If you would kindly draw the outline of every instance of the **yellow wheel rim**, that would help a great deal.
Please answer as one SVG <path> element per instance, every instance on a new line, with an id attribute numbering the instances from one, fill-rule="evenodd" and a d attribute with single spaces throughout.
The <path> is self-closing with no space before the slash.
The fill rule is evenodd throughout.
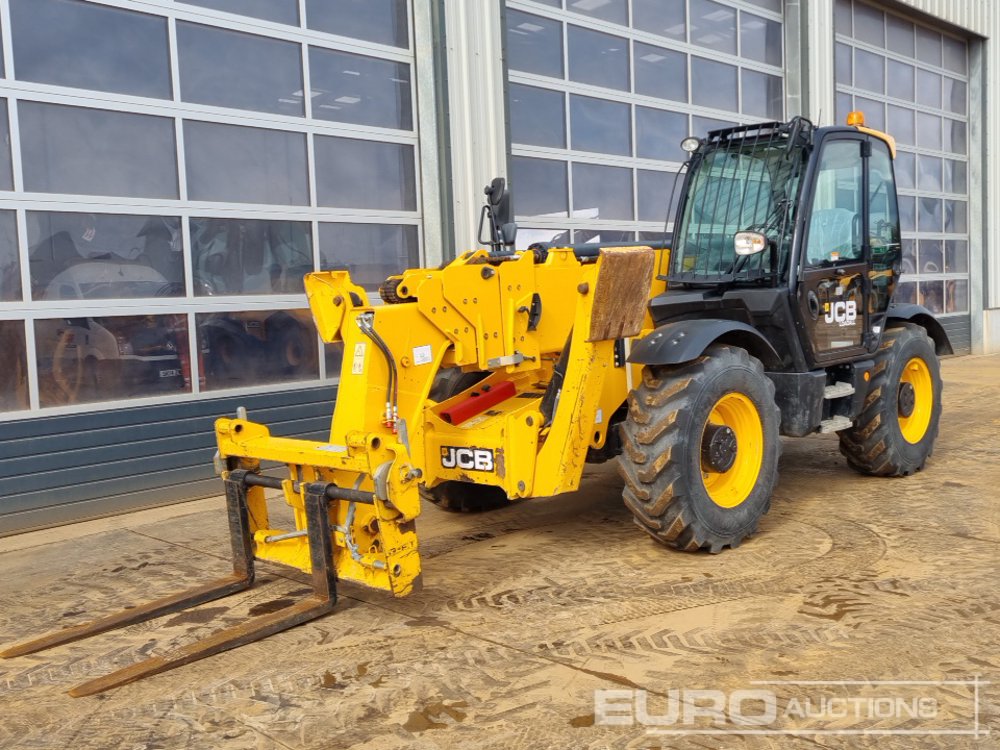
<path id="1" fill-rule="evenodd" d="M 720 398 L 711 411 L 706 426 L 712 425 L 729 427 L 733 432 L 737 443 L 735 460 L 728 470 L 722 472 L 716 471 L 703 460 L 701 465 L 703 482 L 710 499 L 719 506 L 726 508 L 736 507 L 746 500 L 756 485 L 763 461 L 764 451 L 763 427 L 760 415 L 754 403 L 745 395 L 738 393 L 728 393 Z"/>
<path id="2" fill-rule="evenodd" d="M 934 393 L 933 386 L 933 380 L 927 363 L 921 357 L 914 357 L 909 360 L 904 367 L 900 378 L 900 385 L 908 384 L 913 388 L 914 402 L 913 409 L 909 416 L 898 415 L 899 426 L 904 439 L 911 444 L 916 444 L 924 437 L 930 424 L 933 408 Z"/>

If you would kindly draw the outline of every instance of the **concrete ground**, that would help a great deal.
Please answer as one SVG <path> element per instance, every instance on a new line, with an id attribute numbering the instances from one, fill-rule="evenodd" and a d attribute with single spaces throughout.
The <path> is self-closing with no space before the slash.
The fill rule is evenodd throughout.
<path id="1" fill-rule="evenodd" d="M 575 495 L 528 502 L 482 516 L 455 516 L 428 506 L 420 519 L 425 589 L 403 601 L 345 585 L 334 614 L 251 645 L 91 698 L 69 699 L 64 691 L 78 682 L 194 639 L 248 615 L 276 610 L 308 592 L 305 578 L 266 566 L 255 590 L 187 612 L 0 664 L 0 747 L 11 748 L 310 748 L 789 747 L 1000 748 L 1000 356 L 955 358 L 944 363 L 945 407 L 939 443 L 925 471 L 911 478 L 888 480 L 859 477 L 845 466 L 833 435 L 786 441 L 777 496 L 757 535 L 739 548 L 717 556 L 684 554 L 659 547 L 633 526 L 612 467 L 593 467 Z M 217 499 L 0 540 L 0 644 L 165 594 L 226 572 L 227 546 L 221 502 Z M 950 681 L 944 685 L 800 684 L 805 681 Z M 721 694 L 724 711 L 702 718 L 693 709 L 711 705 Z M 601 706 L 614 701 L 618 724 L 606 725 Z M 760 724 L 738 727 L 739 718 L 764 714 Z"/>

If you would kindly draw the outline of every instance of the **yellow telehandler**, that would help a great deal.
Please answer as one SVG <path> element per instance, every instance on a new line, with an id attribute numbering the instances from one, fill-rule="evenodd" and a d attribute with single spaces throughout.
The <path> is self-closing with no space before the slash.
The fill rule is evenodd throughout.
<path id="1" fill-rule="evenodd" d="M 467 252 L 438 269 L 413 269 L 386 280 L 377 306 L 343 269 L 311 273 L 304 284 L 321 339 L 343 344 L 343 362 L 328 443 L 276 437 L 244 415 L 216 420 L 216 431 L 234 563 L 232 576 L 9 648 L 2 656 L 19 656 L 206 602 L 251 587 L 257 559 L 311 572 L 314 593 L 304 601 L 73 688 L 71 695 L 92 694 L 247 643 L 325 614 L 335 606 L 338 580 L 406 596 L 418 588 L 421 573 L 416 524 L 423 498 L 447 510 L 472 511 L 577 490 L 586 461 L 618 460 L 625 500 L 641 529 L 665 545 L 688 551 L 733 548 L 755 531 L 775 488 L 781 437 L 836 431 L 849 466 L 867 475 L 900 476 L 922 469 L 935 440 L 942 405 L 938 355 L 952 352 L 946 334 L 931 314 L 919 305 L 891 303 L 899 278 L 901 251 L 891 136 L 868 129 L 856 113 L 848 126 L 816 128 L 805 118 L 718 130 L 681 144 L 688 153 L 672 237 L 648 246 L 538 245 L 516 252 L 509 193 L 500 178 L 489 185 L 479 229 L 486 249 Z M 272 528 L 263 489 L 278 489 L 294 512 L 295 528 Z M 261 463 L 284 468 L 265 474 Z"/>

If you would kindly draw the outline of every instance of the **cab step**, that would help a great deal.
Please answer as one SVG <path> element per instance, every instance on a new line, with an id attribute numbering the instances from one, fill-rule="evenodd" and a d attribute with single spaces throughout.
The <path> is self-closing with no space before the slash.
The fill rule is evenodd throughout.
<path id="1" fill-rule="evenodd" d="M 827 433 L 837 432 L 850 427 L 853 425 L 853 420 L 844 416 L 836 416 L 829 419 L 824 420 L 820 423 L 819 432 L 824 434 Z"/>
<path id="2" fill-rule="evenodd" d="M 850 382 L 837 382 L 831 385 L 827 385 L 824 389 L 824 400 L 830 400 L 835 399 L 855 394 L 855 388 Z"/>

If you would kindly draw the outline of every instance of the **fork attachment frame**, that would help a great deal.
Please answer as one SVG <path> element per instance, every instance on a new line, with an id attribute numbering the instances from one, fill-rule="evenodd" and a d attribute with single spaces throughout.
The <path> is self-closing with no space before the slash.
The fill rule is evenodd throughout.
<path id="1" fill-rule="evenodd" d="M 337 600 L 337 578 L 333 560 L 333 540 L 329 512 L 331 500 L 346 499 L 356 502 L 372 502 L 359 493 L 327 483 L 317 482 L 305 486 L 305 505 L 312 574 L 313 593 L 301 602 L 273 613 L 257 617 L 214 633 L 206 638 L 179 648 L 163 656 L 153 657 L 74 687 L 68 693 L 75 697 L 96 694 L 266 637 L 324 615 L 332 610 Z M 255 576 L 253 543 L 247 500 L 247 486 L 273 486 L 274 480 L 246 470 L 233 470 L 224 481 L 234 573 L 209 583 L 83 624 L 63 629 L 11 647 L 0 653 L 5 658 L 29 654 L 112 630 L 177 612 L 245 590 L 252 586 Z"/>

